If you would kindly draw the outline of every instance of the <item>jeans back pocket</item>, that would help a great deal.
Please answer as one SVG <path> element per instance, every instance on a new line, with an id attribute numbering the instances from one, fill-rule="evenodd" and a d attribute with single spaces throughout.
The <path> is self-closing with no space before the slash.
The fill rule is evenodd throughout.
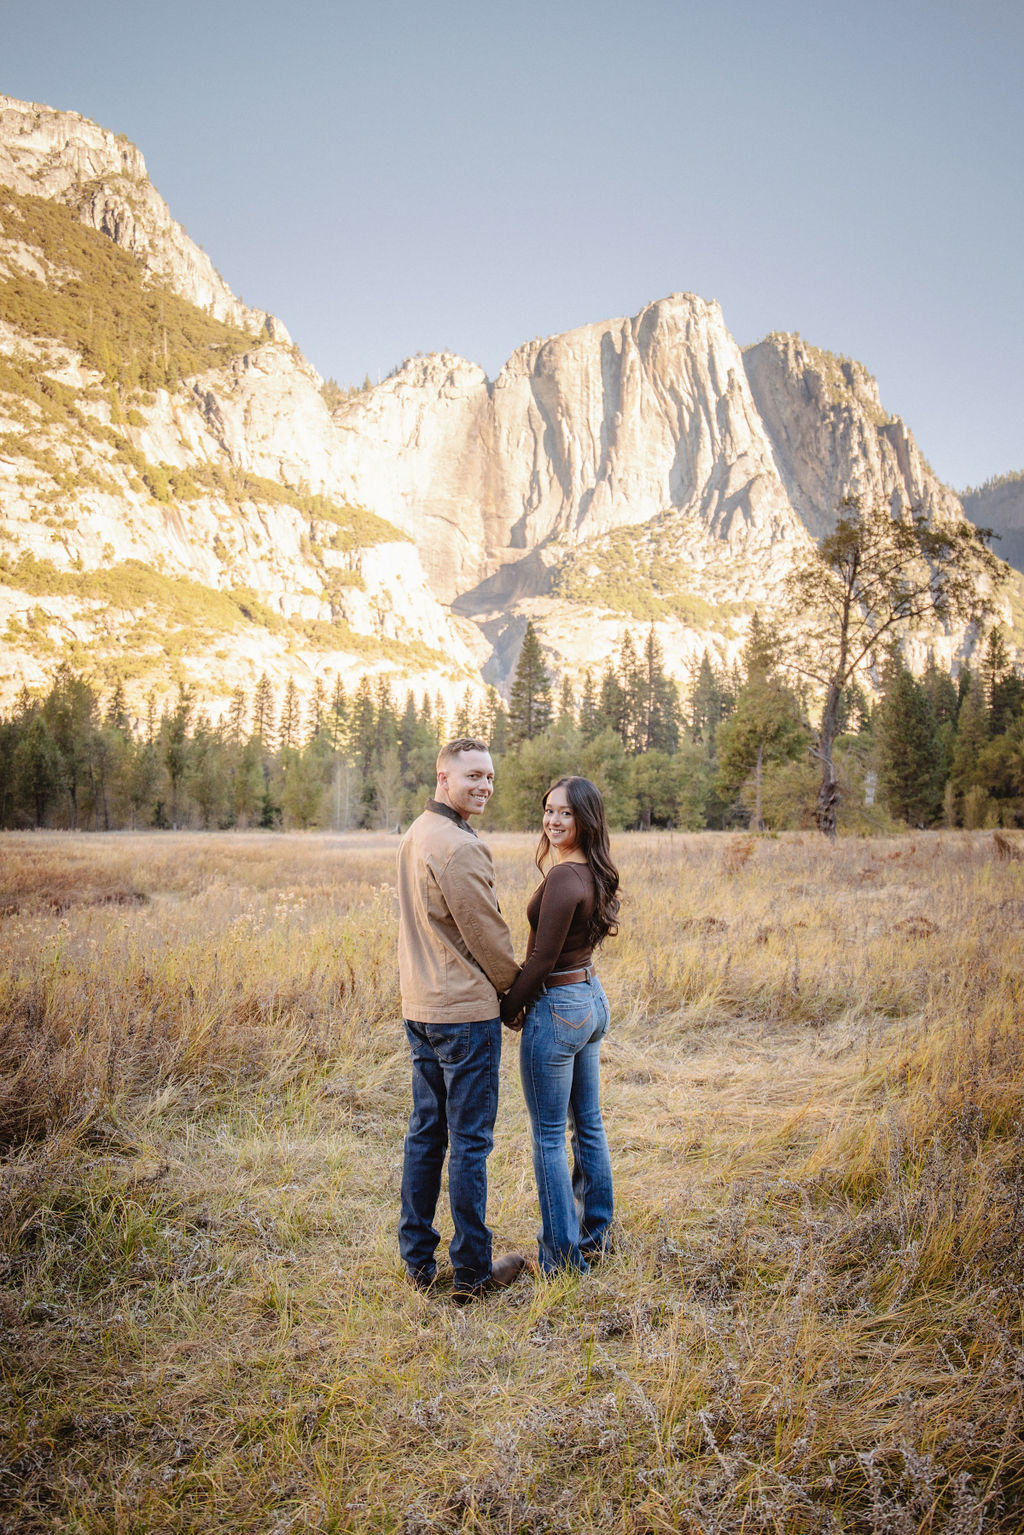
<path id="1" fill-rule="evenodd" d="M 441 1024 L 428 1024 L 423 1026 L 428 1040 L 442 1066 L 455 1066 L 461 1064 L 469 1055 L 470 1051 L 472 1026 L 469 1022 L 449 1025 Z"/>
<path id="2" fill-rule="evenodd" d="M 593 1003 L 589 998 L 579 1001 L 556 1001 L 549 995 L 549 1002 L 554 1036 L 557 1041 L 572 1048 L 577 1048 L 589 1039 L 593 1029 L 594 1017 Z"/>

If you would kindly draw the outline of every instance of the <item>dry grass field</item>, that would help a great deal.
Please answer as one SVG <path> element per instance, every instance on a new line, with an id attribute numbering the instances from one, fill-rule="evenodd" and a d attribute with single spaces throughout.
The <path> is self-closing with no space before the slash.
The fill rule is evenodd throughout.
<path id="1" fill-rule="evenodd" d="M 967 1535 L 1024 1530 L 1024 1063 L 1024 862 L 989 833 L 869 841 L 660 834 L 615 839 L 627 894 L 622 931 L 600 963 L 613 1011 L 602 1086 L 619 1207 L 615 1251 L 588 1280 L 526 1278 L 507 1294 L 463 1310 L 405 1284 L 394 1239 L 409 1073 L 394 969 L 393 838 L 369 835 L 5 835 L 0 842 L 0 1358 L 0 1529 L 11 1534 L 179 1532 L 489 1532 L 929 1532 Z M 507 1037 L 489 1209 L 500 1247 L 534 1249 L 536 1211 L 514 1036 Z M 533 838 L 494 836 L 502 900 L 521 946 Z"/>

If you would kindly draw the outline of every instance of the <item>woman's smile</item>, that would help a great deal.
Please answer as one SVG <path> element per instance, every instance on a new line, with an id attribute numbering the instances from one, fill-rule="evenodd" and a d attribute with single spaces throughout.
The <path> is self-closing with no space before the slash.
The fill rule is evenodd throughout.
<path id="1" fill-rule="evenodd" d="M 551 846 L 562 852 L 570 851 L 576 844 L 576 821 L 564 788 L 560 787 L 551 790 L 545 803 L 543 815 L 543 828 Z"/>

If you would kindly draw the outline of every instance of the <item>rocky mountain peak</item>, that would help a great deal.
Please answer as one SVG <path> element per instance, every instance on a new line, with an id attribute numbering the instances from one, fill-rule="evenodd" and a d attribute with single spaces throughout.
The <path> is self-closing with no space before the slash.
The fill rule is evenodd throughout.
<path id="1" fill-rule="evenodd" d="M 141 150 L 121 135 L 116 135 L 79 115 L 0 95 L 0 183 L 22 193 L 64 203 L 82 221 L 133 254 L 149 272 L 189 302 L 212 313 L 218 319 L 255 333 L 264 332 L 284 341 L 290 340 L 281 322 L 264 311 L 250 309 L 236 297 L 205 254 L 172 217 L 166 203 L 150 182 Z"/>
<path id="2" fill-rule="evenodd" d="M 325 400 L 321 379 L 270 316 L 241 304 L 153 189 L 137 148 L 76 114 L 0 97 L 0 182 L 23 194 L 0 237 L 0 288 L 11 300 L 0 320 L 0 424 L 5 430 L 0 469 L 0 617 L 18 657 L 0 677 L 0 692 L 41 678 L 45 646 L 32 649 L 31 626 L 54 648 L 60 633 L 89 654 L 123 626 L 109 605 L 133 614 L 149 670 L 158 665 L 147 614 L 161 604 L 196 615 L 177 630 L 222 687 L 263 667 L 309 691 L 314 677 L 382 671 L 460 696 L 468 685 L 509 682 L 527 619 L 532 619 L 554 673 L 600 671 L 628 630 L 654 623 L 670 670 L 682 678 L 705 647 L 731 663 L 755 607 L 770 615 L 794 559 L 834 524 L 836 504 L 850 490 L 957 518 L 961 505 L 930 471 L 905 424 L 886 412 L 866 368 L 778 333 L 741 352 L 717 303 L 680 291 L 624 316 L 528 342 L 513 352 L 492 383 L 479 365 L 448 352 L 412 357 L 379 385 Z M 51 299 L 64 280 L 45 251 L 52 214 L 38 199 L 64 204 L 89 232 L 85 242 L 64 212 L 56 222 L 75 230 L 82 291 L 109 292 L 108 240 L 119 246 L 120 281 L 136 296 L 135 355 L 115 309 L 106 315 L 102 349 Z M 166 325 L 139 345 L 148 305 L 138 301 L 140 285 L 162 282 L 181 298 L 170 358 Z M 948 659 L 964 638 L 950 633 L 936 640 L 935 654 Z"/>

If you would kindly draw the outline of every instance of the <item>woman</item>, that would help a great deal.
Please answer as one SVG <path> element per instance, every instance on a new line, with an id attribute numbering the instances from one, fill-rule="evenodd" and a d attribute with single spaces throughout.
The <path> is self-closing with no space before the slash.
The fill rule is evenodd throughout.
<path id="1" fill-rule="evenodd" d="M 565 1267 L 586 1274 L 590 1261 L 601 1256 L 607 1244 L 613 1204 L 611 1165 L 599 1104 L 599 1048 L 609 1022 L 608 1002 L 592 965 L 593 950 L 617 930 L 619 876 L 611 860 L 603 801 L 597 787 L 585 778 L 571 776 L 559 778 L 543 797 L 543 828 L 535 859 L 541 872 L 551 866 L 526 907 L 531 930 L 523 969 L 500 1005 L 503 1020 L 518 1028 L 523 1012 L 520 1066 L 523 1089 L 531 1123 L 533 1159 L 541 1210 L 540 1265 L 546 1273 Z M 570 1175 L 565 1137 L 567 1119 L 572 1133 L 573 1168 Z"/>

